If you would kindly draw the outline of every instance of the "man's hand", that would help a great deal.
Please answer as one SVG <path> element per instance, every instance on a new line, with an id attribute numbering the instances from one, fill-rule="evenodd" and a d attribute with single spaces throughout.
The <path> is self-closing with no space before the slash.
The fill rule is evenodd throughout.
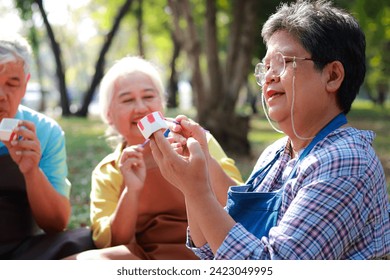
<path id="1" fill-rule="evenodd" d="M 23 120 L 25 121 L 20 121 L 18 127 L 14 129 L 14 133 L 17 135 L 15 140 L 8 142 L 4 142 L 9 151 L 11 157 L 19 167 L 20 171 L 24 174 L 26 174 L 34 170 L 38 169 L 41 156 L 41 152 L 40 143 L 38 138 L 36 134 L 36 130 L 33 122 Z"/>

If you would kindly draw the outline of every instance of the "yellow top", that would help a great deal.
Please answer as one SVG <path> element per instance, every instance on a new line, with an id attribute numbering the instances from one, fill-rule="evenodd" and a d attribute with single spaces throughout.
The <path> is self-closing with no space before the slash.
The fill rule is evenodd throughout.
<path id="1" fill-rule="evenodd" d="M 133 253 L 144 259 L 196 259 L 195 255 L 185 247 L 187 222 L 184 198 L 181 192 L 163 178 L 157 166 L 147 166 L 147 173 L 144 187 L 140 195 L 140 199 L 136 229 L 136 243 L 132 249 Z M 123 187 L 123 179 L 118 166 L 119 161 L 124 145 L 117 146 L 114 152 L 105 157 L 96 167 L 92 174 L 91 207 L 91 224 L 94 242 L 98 248 L 110 247 L 111 241 L 110 217 L 116 209 Z M 226 155 L 214 137 L 208 134 L 208 144 L 210 153 L 217 161 L 228 175 L 238 184 L 242 184 L 242 177 L 233 160 Z"/>

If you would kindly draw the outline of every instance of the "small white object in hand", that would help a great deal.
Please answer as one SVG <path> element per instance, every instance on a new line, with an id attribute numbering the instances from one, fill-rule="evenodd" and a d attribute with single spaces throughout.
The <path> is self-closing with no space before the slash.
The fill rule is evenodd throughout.
<path id="1" fill-rule="evenodd" d="M 11 141 L 15 139 L 16 138 L 16 134 L 12 131 L 18 126 L 19 121 L 18 119 L 8 118 L 3 118 L 0 124 L 0 140 L 3 141 Z"/>
<path id="2" fill-rule="evenodd" d="M 168 129 L 168 125 L 165 119 L 161 113 L 161 112 L 157 111 L 152 113 L 151 113 L 142 118 L 137 124 L 138 127 L 145 139 L 149 139 L 150 136 L 155 132 L 161 129 Z"/>

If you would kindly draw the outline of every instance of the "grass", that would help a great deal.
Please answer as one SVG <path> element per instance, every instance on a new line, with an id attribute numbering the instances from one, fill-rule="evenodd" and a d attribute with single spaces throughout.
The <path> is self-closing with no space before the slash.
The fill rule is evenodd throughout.
<path id="1" fill-rule="evenodd" d="M 69 228 L 72 228 L 89 225 L 89 198 L 91 178 L 91 173 L 93 169 L 111 150 L 102 137 L 104 135 L 105 125 L 97 118 L 82 119 L 78 118 L 61 118 L 57 120 L 63 128 L 66 134 L 69 172 L 69 179 L 72 183 L 71 200 L 73 211 Z M 367 101 L 357 100 L 354 104 L 352 111 L 348 115 L 349 123 L 357 128 L 373 130 L 377 135 L 374 143 L 374 147 L 381 160 L 386 173 L 388 193 L 390 197 L 390 145 L 389 141 L 390 133 L 390 114 L 385 108 L 375 107 L 372 103 Z M 244 178 L 248 177 L 258 157 L 263 149 L 268 145 L 277 139 L 283 136 L 272 129 L 263 115 L 260 113 L 251 119 L 251 130 L 249 134 L 249 139 L 252 146 L 252 155 L 243 157 L 235 156 L 236 163 Z M 176 111 L 167 112 L 168 117 L 176 115 Z"/>
<path id="2" fill-rule="evenodd" d="M 89 225 L 89 196 L 91 188 L 91 174 L 93 169 L 111 150 L 103 138 L 105 127 L 99 119 L 61 118 L 58 121 L 65 131 L 67 151 L 68 155 L 69 179 L 72 184 L 71 197 L 72 211 L 72 215 L 69 228 L 72 228 Z"/>

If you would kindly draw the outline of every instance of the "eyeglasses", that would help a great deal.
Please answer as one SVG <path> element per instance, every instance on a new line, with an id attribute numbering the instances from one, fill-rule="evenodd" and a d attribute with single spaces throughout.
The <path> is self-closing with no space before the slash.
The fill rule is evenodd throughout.
<path id="1" fill-rule="evenodd" d="M 296 60 L 309 60 L 313 61 L 313 59 L 309 58 L 300 57 L 292 56 L 287 56 L 283 55 L 280 51 L 272 57 L 268 63 L 261 62 L 256 65 L 254 74 L 256 78 L 256 81 L 258 85 L 263 86 L 265 83 L 267 73 L 271 70 L 272 75 L 275 77 L 279 77 L 283 75 L 285 71 L 286 67 L 286 63 L 293 62 L 294 67 L 296 67 Z"/>

